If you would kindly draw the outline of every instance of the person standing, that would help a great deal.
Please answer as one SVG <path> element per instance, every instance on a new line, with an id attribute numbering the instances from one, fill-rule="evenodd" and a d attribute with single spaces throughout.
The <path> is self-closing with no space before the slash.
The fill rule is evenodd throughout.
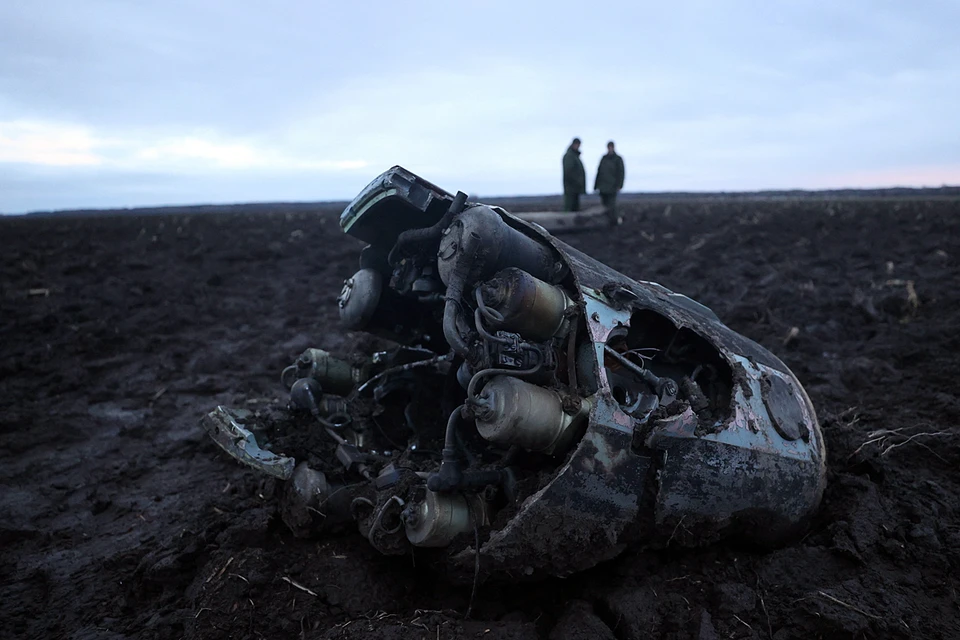
<path id="1" fill-rule="evenodd" d="M 581 142 L 579 138 L 574 138 L 563 157 L 564 210 L 572 212 L 580 211 L 580 195 L 586 193 L 586 178 L 585 169 L 580 158 L 580 148 Z"/>
<path id="2" fill-rule="evenodd" d="M 602 203 L 613 224 L 623 223 L 617 212 L 617 196 L 624 183 L 625 171 L 623 159 L 615 151 L 614 141 L 610 141 L 607 145 L 607 153 L 601 158 L 596 176 L 594 189 L 600 193 Z"/>

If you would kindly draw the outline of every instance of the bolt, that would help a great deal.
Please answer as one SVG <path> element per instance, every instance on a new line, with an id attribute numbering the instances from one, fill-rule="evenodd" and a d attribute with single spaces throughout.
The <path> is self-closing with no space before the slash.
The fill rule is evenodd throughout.
<path id="1" fill-rule="evenodd" d="M 338 297 L 338 304 L 340 308 L 343 308 L 349 300 L 354 284 L 353 278 L 348 278 L 344 283 L 343 287 L 339 296 Z"/>
<path id="2" fill-rule="evenodd" d="M 582 407 L 582 400 L 579 396 L 571 395 L 564 395 L 562 399 L 562 410 L 569 415 L 575 415 L 579 413 Z"/>
<path id="3" fill-rule="evenodd" d="M 411 527 L 416 527 L 419 522 L 419 511 L 410 506 L 401 511 L 400 517 L 404 524 Z"/>
<path id="4" fill-rule="evenodd" d="M 600 320 L 600 316 L 598 312 L 593 312 L 591 315 L 591 319 L 595 322 L 599 322 Z"/>

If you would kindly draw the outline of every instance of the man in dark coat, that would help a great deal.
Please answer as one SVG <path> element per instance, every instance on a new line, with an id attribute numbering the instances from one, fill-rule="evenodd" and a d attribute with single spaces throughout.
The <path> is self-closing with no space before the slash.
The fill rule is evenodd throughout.
<path id="1" fill-rule="evenodd" d="M 579 138 L 574 138 L 563 157 L 564 210 L 574 212 L 580 210 L 580 195 L 586 193 L 586 176 L 579 150 L 581 142 Z"/>
<path id="2" fill-rule="evenodd" d="M 619 225 L 622 221 L 617 212 L 617 194 L 623 188 L 625 173 L 623 158 L 616 153 L 614 142 L 610 141 L 607 145 L 607 153 L 601 158 L 596 176 L 594 189 L 600 193 L 602 202 L 612 223 Z"/>

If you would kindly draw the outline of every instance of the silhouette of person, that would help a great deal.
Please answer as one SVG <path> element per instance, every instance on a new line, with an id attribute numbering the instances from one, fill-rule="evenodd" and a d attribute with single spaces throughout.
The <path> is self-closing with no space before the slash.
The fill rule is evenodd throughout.
<path id="1" fill-rule="evenodd" d="M 607 145 L 607 153 L 601 158 L 595 180 L 594 190 L 599 191 L 603 205 L 613 224 L 620 224 L 622 220 L 617 211 L 617 197 L 624 184 L 625 170 L 623 159 L 615 151 L 614 141 L 610 141 Z"/>
<path id="2" fill-rule="evenodd" d="M 586 193 L 586 176 L 584 167 L 580 157 L 580 149 L 581 142 L 579 138 L 574 138 L 563 157 L 563 172 L 564 206 L 565 211 L 575 212 L 580 210 L 580 195 Z"/>

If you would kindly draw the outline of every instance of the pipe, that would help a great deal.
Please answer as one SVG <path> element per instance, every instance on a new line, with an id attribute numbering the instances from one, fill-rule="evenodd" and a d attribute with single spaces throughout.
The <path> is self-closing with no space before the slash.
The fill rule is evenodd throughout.
<path id="1" fill-rule="evenodd" d="M 462 191 L 457 194 L 444 216 L 436 223 L 430 227 L 406 230 L 399 235 L 395 244 L 388 256 L 388 261 L 391 266 L 395 266 L 399 262 L 398 257 L 402 250 L 406 245 L 423 242 L 441 237 L 442 232 L 450 223 L 452 219 L 462 211 L 466 203 L 467 195 Z"/>
<path id="2" fill-rule="evenodd" d="M 669 378 L 657 376 L 650 371 L 637 365 L 626 358 L 621 354 L 608 345 L 604 345 L 605 352 L 613 357 L 629 370 L 639 377 L 639 379 L 646 383 L 654 393 L 659 394 L 665 392 L 669 395 L 674 395 L 677 390 L 675 381 Z"/>
<path id="3" fill-rule="evenodd" d="M 469 356 L 469 346 L 457 329 L 457 322 L 459 318 L 459 306 L 476 253 L 480 246 L 481 238 L 478 233 L 472 232 L 467 235 L 462 248 L 463 258 L 458 262 L 447 287 L 445 298 L 446 299 L 443 318 L 443 332 L 445 338 L 455 352 L 467 360 Z"/>
<path id="4" fill-rule="evenodd" d="M 442 454 L 442 460 L 438 471 L 430 476 L 427 481 L 428 489 L 433 492 L 448 493 L 455 491 L 459 488 L 463 478 L 463 473 L 456 449 L 456 430 L 464 405 L 460 405 L 449 415 L 445 435 L 445 442 Z"/>

